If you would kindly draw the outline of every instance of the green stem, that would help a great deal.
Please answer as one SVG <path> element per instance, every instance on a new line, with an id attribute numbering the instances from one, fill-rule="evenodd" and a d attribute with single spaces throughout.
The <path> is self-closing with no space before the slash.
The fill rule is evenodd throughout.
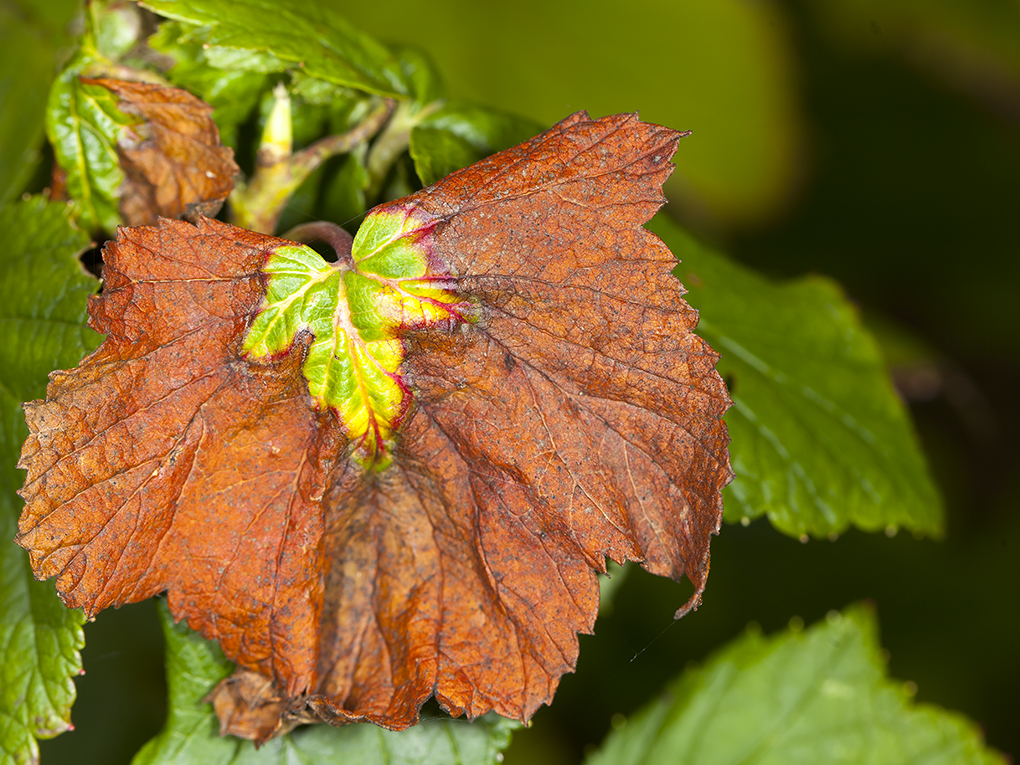
<path id="1" fill-rule="evenodd" d="M 290 197 L 304 181 L 330 157 L 349 152 L 380 131 L 395 109 L 392 99 L 382 99 L 378 105 L 363 121 L 346 133 L 325 137 L 294 154 L 292 144 L 290 98 L 282 84 L 275 93 L 276 100 L 264 130 L 257 158 L 257 166 L 253 179 L 247 184 L 239 183 L 230 196 L 232 222 L 238 226 L 263 233 L 274 233 L 280 216 Z"/>
<path id="2" fill-rule="evenodd" d="M 399 104 L 386 127 L 372 146 L 367 162 L 367 169 L 369 176 L 369 182 L 366 192 L 366 199 L 373 200 L 377 198 L 382 189 L 382 185 L 391 167 L 396 160 L 409 146 L 410 133 L 414 127 L 442 105 L 442 101 L 436 101 L 423 106 L 413 101 L 404 101 Z"/>

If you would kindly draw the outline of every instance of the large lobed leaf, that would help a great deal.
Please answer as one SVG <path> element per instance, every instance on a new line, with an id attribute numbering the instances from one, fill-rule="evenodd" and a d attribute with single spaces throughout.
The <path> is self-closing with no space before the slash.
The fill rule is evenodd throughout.
<path id="1" fill-rule="evenodd" d="M 22 464 L 29 469 L 19 541 L 30 551 L 37 576 L 55 576 L 64 601 L 89 613 L 168 590 L 171 613 L 218 641 L 241 669 L 213 695 L 225 730 L 262 740 L 312 716 L 336 723 L 366 720 L 397 730 L 417 722 L 420 705 L 432 694 L 454 715 L 530 717 L 577 661 L 577 633 L 592 630 L 605 560 L 637 559 L 654 574 L 691 579 L 695 592 L 681 613 L 699 602 L 708 574 L 709 542 L 722 513 L 720 489 L 731 477 L 721 415 L 729 403 L 710 348 L 693 331 L 697 319 L 672 272 L 676 258 L 643 224 L 657 211 L 680 134 L 624 114 L 593 120 L 581 112 L 534 138 L 369 214 L 349 254 L 341 243 L 336 264 L 328 267 L 307 247 L 206 220 L 122 230 L 105 252 L 105 291 L 90 306 L 91 321 L 108 339 L 79 369 L 54 374 L 45 401 L 32 404 Z"/>
<path id="2" fill-rule="evenodd" d="M 850 608 L 843 615 L 833 611 L 825 621 L 805 631 L 793 630 L 769 639 L 752 630 L 720 651 L 702 667 L 687 672 L 671 684 L 663 698 L 650 704 L 609 736 L 601 750 L 587 761 L 587 765 L 787 765 L 791 763 L 894 765 L 923 762 L 927 765 L 1005 765 L 1005 759 L 983 745 L 977 726 L 962 717 L 928 705 L 911 705 L 903 685 L 886 680 L 874 616 L 862 608 Z"/>
<path id="3" fill-rule="evenodd" d="M 88 244 L 88 237 L 69 224 L 67 207 L 37 197 L 0 209 L 0 270 L 4 274 L 0 282 L 0 754 L 18 764 L 38 761 L 36 737 L 51 737 L 70 728 L 70 709 L 75 693 L 71 677 L 82 669 L 78 651 L 83 644 L 81 612 L 64 609 L 49 583 L 34 582 L 27 555 L 12 542 L 21 503 L 15 492 L 23 477 L 15 467 L 21 444 L 28 435 L 21 404 L 43 394 L 48 371 L 72 364 L 97 345 L 98 337 L 85 327 L 85 296 L 95 291 L 97 282 L 83 271 L 75 256 Z"/>
<path id="4" fill-rule="evenodd" d="M 508 745 L 516 723 L 491 715 L 471 723 L 447 718 L 429 718 L 408 731 L 391 732 L 369 724 L 357 724 L 336 728 L 321 726 L 305 728 L 275 739 L 257 750 L 251 742 L 220 736 L 216 716 L 206 697 L 211 689 L 234 669 L 216 643 L 202 639 L 198 634 L 174 622 L 164 601 L 160 611 L 166 643 L 166 660 L 169 691 L 168 718 L 163 730 L 140 750 L 131 765 L 258 765 L 330 762 L 338 758 L 363 765 L 491 765 Z"/>
<path id="5" fill-rule="evenodd" d="M 401 97 L 407 93 L 407 84 L 399 63 L 386 48 L 369 36 L 356 30 L 329 8 L 321 4 L 282 0 L 144 0 L 143 5 L 164 16 L 201 27 L 204 42 L 220 68 L 260 69 L 265 72 L 284 71 L 291 68 L 300 69 L 304 74 L 342 86 L 386 96 Z"/>
<path id="6" fill-rule="evenodd" d="M 702 316 L 698 331 L 722 354 L 718 369 L 727 378 L 734 404 L 726 418 L 733 442 L 731 449 L 735 479 L 727 489 L 725 520 L 732 522 L 767 515 L 774 526 L 787 534 L 825 536 L 844 531 L 851 524 L 865 530 L 902 527 L 936 536 L 942 531 L 942 503 L 932 481 L 905 408 L 895 392 L 878 347 L 839 287 L 825 278 L 812 277 L 785 283 L 775 283 L 698 244 L 662 215 L 652 225 L 682 262 L 677 272 Z"/>

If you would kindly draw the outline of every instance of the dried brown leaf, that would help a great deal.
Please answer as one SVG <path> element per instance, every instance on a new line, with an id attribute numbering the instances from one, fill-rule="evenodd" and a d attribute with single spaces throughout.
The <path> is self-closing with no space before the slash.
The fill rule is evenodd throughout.
<path id="1" fill-rule="evenodd" d="M 642 226 L 664 202 L 661 192 L 680 134 L 624 114 L 593 120 L 581 112 L 539 136 L 371 213 L 368 223 L 398 221 L 401 252 L 428 264 L 427 275 L 390 277 L 363 252 L 322 271 L 317 285 L 340 274 L 348 287 L 332 322 L 369 349 L 365 326 L 396 340 L 393 406 L 370 409 L 366 427 L 356 432 L 353 415 L 304 379 L 317 356 L 310 323 L 296 327 L 281 351 L 254 354 L 252 335 L 274 306 L 279 249 L 296 245 L 208 220 L 123 230 L 105 252 L 107 287 L 90 306 L 91 322 L 108 340 L 76 370 L 54 374 L 46 401 L 27 405 L 30 430 L 21 463 L 29 471 L 19 537 L 39 577 L 55 576 L 64 601 L 89 613 L 168 590 L 172 613 L 221 644 L 240 669 L 211 694 L 225 731 L 260 740 L 314 717 L 336 724 L 364 719 L 396 730 L 416 723 L 421 704 L 433 694 L 450 713 L 529 718 L 577 663 L 577 633 L 593 629 L 604 560 L 639 560 L 651 573 L 692 580 L 696 593 L 678 615 L 699 603 L 708 571 L 710 537 L 720 527 L 721 489 L 730 478 L 723 413 L 730 400 L 714 367 L 717 355 L 693 332 L 698 316 L 683 300 L 672 253 Z M 360 283 L 381 301 L 353 312 Z"/>

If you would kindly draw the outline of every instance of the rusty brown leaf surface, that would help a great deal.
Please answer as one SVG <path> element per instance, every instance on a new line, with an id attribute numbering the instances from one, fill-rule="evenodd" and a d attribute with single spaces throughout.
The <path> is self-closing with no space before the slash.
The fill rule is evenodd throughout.
<path id="1" fill-rule="evenodd" d="M 340 723 L 365 720 L 396 730 L 416 723 L 421 704 L 433 694 L 449 713 L 529 718 L 577 663 L 578 633 L 592 631 L 606 558 L 638 560 L 655 575 L 690 578 L 696 592 L 677 616 L 699 603 L 722 510 L 721 489 L 731 476 L 722 416 L 730 400 L 714 367 L 717 356 L 694 332 L 698 314 L 683 301 L 672 253 L 642 225 L 658 210 L 680 133 L 622 114 L 595 120 L 580 112 L 526 143 L 491 157 L 390 206 L 429 220 L 432 251 L 479 310 L 476 321 L 405 334 L 405 380 L 414 393 L 413 409 L 398 434 L 393 464 L 377 473 L 348 458 L 349 447 L 333 411 L 316 411 L 300 372 L 308 333 L 287 352 L 262 363 L 244 359 L 239 346 L 264 297 L 261 264 L 281 241 L 208 220 L 123 230 L 105 252 L 107 285 L 90 306 L 91 322 L 108 340 L 75 371 L 54 373 L 46 400 L 26 406 L 31 433 L 20 464 L 28 470 L 18 542 L 29 550 L 37 577 L 54 576 L 65 603 L 89 613 L 167 590 L 172 613 L 221 644 L 240 669 L 211 694 L 224 730 L 261 741 L 309 718 Z"/>
<path id="2" fill-rule="evenodd" d="M 105 87 L 120 99 L 118 107 L 121 111 L 142 118 L 143 122 L 125 128 L 118 143 L 118 152 L 125 177 L 119 208 L 124 221 L 129 226 L 154 224 L 159 217 L 197 219 L 198 215 L 215 216 L 234 186 L 234 178 L 240 171 L 233 158 L 233 149 L 221 145 L 217 127 L 211 117 L 213 107 L 184 90 L 152 84 L 107 78 L 82 78 L 83 83 Z"/>

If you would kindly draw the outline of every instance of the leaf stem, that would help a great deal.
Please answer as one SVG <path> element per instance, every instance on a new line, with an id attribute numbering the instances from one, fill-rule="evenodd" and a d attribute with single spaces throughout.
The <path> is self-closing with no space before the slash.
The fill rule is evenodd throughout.
<path id="1" fill-rule="evenodd" d="M 353 238 L 351 234 L 336 224 L 325 221 L 317 221 L 298 225 L 281 236 L 296 242 L 309 244 L 316 241 L 324 241 L 333 248 L 337 256 L 336 266 L 346 270 L 353 270 L 355 266 L 352 255 Z"/>
<path id="2" fill-rule="evenodd" d="M 257 157 L 257 168 L 249 184 L 238 183 L 230 196 L 231 210 L 231 222 L 241 227 L 262 233 L 273 233 L 288 200 L 304 181 L 330 157 L 349 152 L 380 131 L 393 112 L 395 104 L 392 99 L 381 99 L 377 107 L 360 123 L 346 133 L 326 137 L 297 152 L 293 152 L 290 99 L 285 87 L 281 85 L 274 94 L 276 99 L 265 128 Z"/>
<path id="3" fill-rule="evenodd" d="M 375 199 L 381 191 L 383 183 L 390 168 L 396 160 L 409 146 L 410 135 L 413 128 L 442 105 L 443 101 L 437 101 L 424 105 L 411 101 L 405 101 L 398 105 L 386 127 L 372 146 L 367 162 L 367 169 L 369 176 L 369 183 L 366 193 L 366 199 Z"/>

